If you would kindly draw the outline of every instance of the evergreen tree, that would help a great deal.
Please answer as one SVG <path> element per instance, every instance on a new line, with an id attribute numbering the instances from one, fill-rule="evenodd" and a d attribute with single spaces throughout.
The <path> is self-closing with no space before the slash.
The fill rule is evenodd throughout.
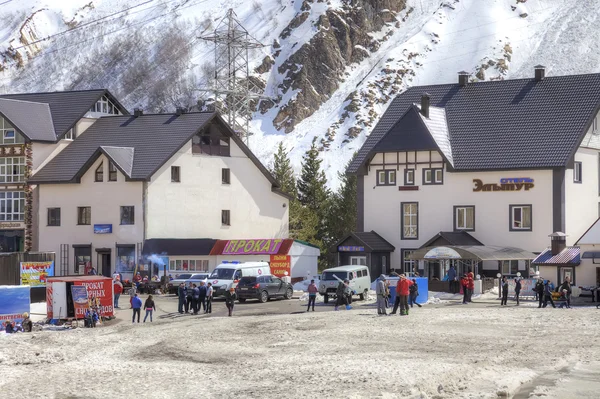
<path id="1" fill-rule="evenodd" d="M 297 197 L 296 183 L 293 169 L 290 162 L 287 151 L 285 150 L 282 142 L 280 142 L 277 151 L 274 155 L 274 163 L 272 172 L 275 178 L 281 186 L 282 191 L 295 197 Z"/>
<path id="2" fill-rule="evenodd" d="M 326 208 L 329 192 L 326 186 L 327 181 L 324 173 L 321 169 L 321 161 L 318 157 L 319 154 L 317 149 L 315 137 L 310 148 L 305 154 L 303 158 L 301 174 L 297 184 L 298 190 L 298 197 L 302 205 L 306 206 L 313 211 L 323 220 L 324 212 Z"/>

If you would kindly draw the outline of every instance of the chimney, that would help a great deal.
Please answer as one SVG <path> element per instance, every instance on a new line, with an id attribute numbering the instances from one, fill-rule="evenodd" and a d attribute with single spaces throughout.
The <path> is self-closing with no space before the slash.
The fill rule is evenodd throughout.
<path id="1" fill-rule="evenodd" d="M 534 67 L 535 75 L 535 81 L 538 82 L 542 81 L 545 77 L 545 69 L 546 67 L 542 65 L 537 65 Z"/>
<path id="2" fill-rule="evenodd" d="M 551 252 L 552 256 L 558 255 L 561 252 L 566 248 L 566 239 L 567 235 L 564 233 L 560 232 L 556 232 L 552 234 L 548 237 L 551 237 Z"/>
<path id="3" fill-rule="evenodd" d="M 140 108 L 134 108 L 134 117 L 138 117 L 143 115 L 143 110 Z"/>
<path id="4" fill-rule="evenodd" d="M 430 95 L 427 93 L 423 93 L 421 99 L 421 113 L 425 118 L 429 118 L 430 102 Z"/>
<path id="5" fill-rule="evenodd" d="M 177 107 L 176 110 L 176 115 L 180 116 L 184 114 L 185 112 L 186 114 L 185 108 L 181 107 Z"/>
<path id="6" fill-rule="evenodd" d="M 471 75 L 467 72 L 465 71 L 461 71 L 458 73 L 459 77 L 459 86 L 464 87 L 468 84 L 469 76 Z"/>

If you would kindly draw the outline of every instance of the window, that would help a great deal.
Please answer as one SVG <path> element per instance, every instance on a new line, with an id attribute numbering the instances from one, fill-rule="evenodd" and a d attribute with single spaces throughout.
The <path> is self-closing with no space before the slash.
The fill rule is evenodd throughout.
<path id="1" fill-rule="evenodd" d="M 192 259 L 190 260 L 169 260 L 169 270 L 176 270 L 197 271 L 201 272 L 204 271 L 208 271 L 209 265 L 209 260 Z"/>
<path id="2" fill-rule="evenodd" d="M 121 206 L 120 209 L 120 224 L 123 225 L 133 225 L 134 223 L 134 206 Z"/>
<path id="3" fill-rule="evenodd" d="M 582 183 L 582 162 L 575 162 L 574 165 L 574 175 L 573 173 L 574 179 L 574 183 Z"/>
<path id="4" fill-rule="evenodd" d="M 405 169 L 404 174 L 404 185 L 414 185 L 415 183 L 415 170 L 413 169 Z"/>
<path id="5" fill-rule="evenodd" d="M 106 96 L 102 96 L 91 108 L 88 112 L 97 113 L 119 115 L 120 113 L 117 106 L 114 105 Z"/>
<path id="6" fill-rule="evenodd" d="M 455 206 L 454 209 L 455 230 L 475 231 L 475 206 Z"/>
<path id="7" fill-rule="evenodd" d="M 364 256 L 354 256 L 350 257 L 350 264 L 353 265 L 365 265 L 366 267 L 366 257 Z"/>
<path id="8" fill-rule="evenodd" d="M 401 239 L 418 239 L 418 203 L 414 202 L 407 203 L 401 203 L 402 214 L 401 227 Z"/>
<path id="9" fill-rule="evenodd" d="M 416 250 L 412 249 L 403 249 L 401 250 L 402 260 L 402 270 L 405 272 L 415 272 L 417 268 L 418 262 L 418 261 L 410 259 L 409 256 Z"/>
<path id="10" fill-rule="evenodd" d="M 171 166 L 171 182 L 180 182 L 180 167 L 178 166 Z"/>
<path id="11" fill-rule="evenodd" d="M 532 209 L 531 205 L 511 205 L 509 206 L 511 226 L 510 227 L 510 231 L 532 231 Z"/>
<path id="12" fill-rule="evenodd" d="M 427 169 L 423 169 L 423 184 L 430 185 L 439 184 L 443 184 L 443 169 L 441 168 L 431 168 Z"/>
<path id="13" fill-rule="evenodd" d="M 230 226 L 230 210 L 222 210 L 222 225 L 226 226 Z"/>
<path id="14" fill-rule="evenodd" d="M 228 137 L 221 136 L 218 131 L 210 133 L 207 129 L 192 138 L 192 154 L 204 154 L 218 156 L 230 156 L 230 138 Z"/>
<path id="15" fill-rule="evenodd" d="M 24 137 L 18 134 L 15 130 L 7 121 L 0 117 L 0 144 L 15 144 L 24 143 Z"/>
<path id="16" fill-rule="evenodd" d="M 63 139 L 68 140 L 73 140 L 75 137 L 75 130 L 76 129 L 72 128 L 64 135 Z"/>
<path id="17" fill-rule="evenodd" d="M 223 168 L 222 171 L 222 184 L 229 184 L 231 183 L 230 174 L 230 169 L 226 168 Z"/>
<path id="18" fill-rule="evenodd" d="M 502 275 L 516 275 L 518 272 L 518 260 L 504 260 L 506 261 L 501 261 L 501 271 Z"/>
<path id="19" fill-rule="evenodd" d="M 377 171 L 377 185 L 384 186 L 395 186 L 396 184 L 396 171 L 392 170 L 381 170 Z"/>
<path id="20" fill-rule="evenodd" d="M 116 261 L 115 270 L 121 273 L 133 273 L 135 270 L 135 245 L 117 245 L 117 249 L 116 253 L 117 257 Z"/>
<path id="21" fill-rule="evenodd" d="M 113 162 L 109 162 L 109 177 L 108 181 L 117 181 L 117 169 Z"/>
<path id="22" fill-rule="evenodd" d="M 24 221 L 25 199 L 25 192 L 0 192 L 0 221 Z"/>
<path id="23" fill-rule="evenodd" d="M 98 182 L 103 182 L 103 162 L 101 162 L 99 166 L 96 168 L 95 173 L 95 181 Z"/>
<path id="24" fill-rule="evenodd" d="M 91 207 L 78 207 L 77 210 L 77 224 L 80 225 L 91 225 Z"/>
<path id="25" fill-rule="evenodd" d="M 48 220 L 47 222 L 48 226 L 60 226 L 61 212 L 60 214 L 61 209 L 59 208 L 48 208 Z"/>
<path id="26" fill-rule="evenodd" d="M 87 270 L 91 269 L 91 245 L 74 245 L 75 269 L 75 274 L 84 274 Z"/>
<path id="27" fill-rule="evenodd" d="M 0 183 L 21 183 L 25 181 L 25 167 L 26 169 L 25 157 L 11 157 L 7 158 L 0 158 Z"/>

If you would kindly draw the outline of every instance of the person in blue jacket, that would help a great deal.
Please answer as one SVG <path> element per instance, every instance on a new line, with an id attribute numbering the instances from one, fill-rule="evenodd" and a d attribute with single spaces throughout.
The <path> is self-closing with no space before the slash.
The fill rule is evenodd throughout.
<path id="1" fill-rule="evenodd" d="M 136 293 L 132 301 L 133 314 L 132 317 L 132 323 L 135 323 L 135 318 L 137 313 L 137 321 L 139 324 L 140 320 L 140 316 L 142 304 L 142 300 L 139 297 L 137 293 Z"/>
<path id="2" fill-rule="evenodd" d="M 456 270 L 453 265 L 451 265 L 447 273 L 447 275 L 449 283 L 449 291 L 452 293 L 456 293 L 458 292 L 457 287 L 457 275 Z"/>
<path id="3" fill-rule="evenodd" d="M 543 306 L 541 307 L 545 308 L 549 300 L 553 308 L 557 308 L 556 307 L 552 298 L 552 291 L 551 284 L 547 279 L 544 286 L 544 295 Z"/>

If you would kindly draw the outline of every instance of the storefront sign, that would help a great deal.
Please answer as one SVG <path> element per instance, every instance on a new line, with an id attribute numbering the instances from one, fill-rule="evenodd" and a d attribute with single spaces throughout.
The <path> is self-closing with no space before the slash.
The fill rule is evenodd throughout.
<path id="1" fill-rule="evenodd" d="M 446 247 L 436 247 L 427 252 L 424 258 L 427 259 L 459 259 L 461 258 L 460 254 L 453 249 Z"/>
<path id="2" fill-rule="evenodd" d="M 247 240 L 232 240 L 228 241 L 222 253 L 224 255 L 251 255 L 274 254 L 278 253 L 283 241 L 282 239 L 251 239 Z"/>
<path id="3" fill-rule="evenodd" d="M 23 320 L 23 312 L 30 312 L 30 287 L 18 286 L 0 286 L 0 324 L 7 320 L 14 321 L 12 322 Z"/>
<path id="4" fill-rule="evenodd" d="M 111 234 L 112 232 L 112 224 L 95 224 L 94 227 L 94 234 Z"/>
<path id="5" fill-rule="evenodd" d="M 14 222 L 2 222 L 4 223 L 0 223 L 0 229 L 24 229 L 25 227 L 24 223 Z"/>
<path id="6" fill-rule="evenodd" d="M 278 277 L 291 276 L 291 257 L 288 255 L 270 255 L 270 266 L 272 274 Z"/>
<path id="7" fill-rule="evenodd" d="M 75 314 L 75 318 L 80 319 L 85 317 L 85 313 L 88 308 L 88 295 L 87 290 L 85 286 L 78 286 L 74 285 L 71 286 L 72 296 L 74 306 Z"/>
<path id="8" fill-rule="evenodd" d="M 20 265 L 21 285 L 38 286 L 45 286 L 47 277 L 51 277 L 54 276 L 54 262 L 53 261 L 49 262 L 21 262 Z"/>
<path id="9" fill-rule="evenodd" d="M 100 304 L 99 308 L 100 314 L 99 316 L 112 316 L 114 312 L 113 305 L 113 282 L 109 279 L 103 279 L 105 280 L 83 281 L 75 281 L 74 286 L 84 286 L 87 291 L 88 299 L 96 298 L 99 299 Z"/>
<path id="10" fill-rule="evenodd" d="M 362 246 L 338 246 L 338 252 L 364 252 L 365 250 L 366 249 Z"/>
<path id="11" fill-rule="evenodd" d="M 483 184 L 482 180 L 478 179 L 473 179 L 474 186 L 473 191 L 476 192 L 484 191 L 482 192 L 493 191 L 528 191 L 534 187 L 534 180 L 530 178 L 500 178 L 500 184 Z"/>

